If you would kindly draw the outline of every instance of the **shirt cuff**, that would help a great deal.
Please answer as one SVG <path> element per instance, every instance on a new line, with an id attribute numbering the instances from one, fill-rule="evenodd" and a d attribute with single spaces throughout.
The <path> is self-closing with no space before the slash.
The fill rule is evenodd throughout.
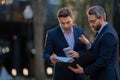
<path id="1" fill-rule="evenodd" d="M 89 47 L 88 45 L 87 48 L 89 50 L 90 50 L 92 46 L 91 42 Z"/>

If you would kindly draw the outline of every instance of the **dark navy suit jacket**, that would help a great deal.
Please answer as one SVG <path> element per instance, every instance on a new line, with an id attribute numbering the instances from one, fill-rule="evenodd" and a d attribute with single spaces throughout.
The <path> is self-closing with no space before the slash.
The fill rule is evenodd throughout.
<path id="1" fill-rule="evenodd" d="M 57 27 L 49 31 L 48 31 L 46 39 L 44 54 L 44 56 L 43 56 L 45 60 L 50 61 L 50 56 L 54 53 L 58 56 L 65 56 L 65 52 L 64 54 L 63 49 L 64 48 L 68 47 L 68 44 L 64 36 L 60 27 L 61 26 L 57 26 Z M 54 72 L 55 70 L 54 75 L 54 80 L 85 80 L 84 76 L 79 74 L 77 74 L 73 72 L 65 67 L 60 66 L 56 64 L 55 67 Z M 84 34 L 83 30 L 80 28 L 73 26 L 74 38 L 75 42 L 74 49 L 75 51 L 79 52 L 79 53 L 81 56 L 83 52 L 84 53 L 84 50 L 83 49 L 87 48 L 86 47 L 78 38 L 83 34 Z M 81 51 L 82 49 L 83 51 Z"/>
<path id="2" fill-rule="evenodd" d="M 101 30 L 101 31 L 98 35 L 94 42 L 93 42 L 91 51 L 93 55 L 97 58 L 95 62 L 92 62 L 94 63 L 90 65 L 85 68 L 84 67 L 84 71 L 86 74 L 90 74 L 91 76 L 91 80 L 120 80 L 119 77 L 119 66 L 118 62 L 119 48 L 119 41 L 118 36 L 116 32 L 113 28 L 113 27 L 108 24 Z"/>

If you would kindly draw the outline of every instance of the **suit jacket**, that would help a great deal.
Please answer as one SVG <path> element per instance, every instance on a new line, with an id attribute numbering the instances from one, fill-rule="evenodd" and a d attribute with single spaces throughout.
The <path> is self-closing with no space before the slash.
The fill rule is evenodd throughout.
<path id="1" fill-rule="evenodd" d="M 119 77 L 119 66 L 118 62 L 119 48 L 119 41 L 118 36 L 116 32 L 113 28 L 113 27 L 108 24 L 101 30 L 101 31 L 98 35 L 96 39 L 95 40 L 92 45 L 92 49 L 90 50 L 95 57 L 96 57 L 96 61 L 90 65 L 84 68 L 84 72 L 87 74 L 90 74 L 91 75 L 91 79 L 94 80 L 120 80 Z"/>
<path id="2" fill-rule="evenodd" d="M 43 56 L 45 60 L 50 61 L 50 55 L 54 53 L 58 56 L 65 56 L 65 52 L 64 54 L 63 49 L 64 48 L 68 47 L 68 44 L 64 36 L 64 34 L 63 34 L 61 29 L 60 26 L 57 26 L 57 27 L 49 31 L 48 32 L 46 39 L 45 49 L 44 52 L 44 56 Z M 57 64 L 55 64 L 54 75 L 54 80 L 84 80 L 84 77 L 79 74 L 77 74 L 71 71 L 65 67 L 63 67 Z M 86 48 L 86 47 L 78 38 L 83 34 L 84 34 L 83 30 L 82 29 L 75 26 L 73 26 L 74 38 L 75 42 L 74 49 L 75 51 L 79 52 L 80 55 L 83 53 L 85 52 L 80 50 L 82 50 Z"/>

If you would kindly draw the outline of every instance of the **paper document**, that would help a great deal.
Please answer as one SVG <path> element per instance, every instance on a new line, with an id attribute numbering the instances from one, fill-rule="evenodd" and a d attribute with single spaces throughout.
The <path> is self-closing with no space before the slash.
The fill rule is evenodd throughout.
<path id="1" fill-rule="evenodd" d="M 60 56 L 56 57 L 55 58 L 60 62 L 55 63 L 59 66 L 63 66 L 64 67 L 71 66 L 75 68 L 77 68 L 76 64 L 78 64 L 83 67 L 86 67 L 91 64 L 96 60 L 96 58 L 91 52 L 87 51 L 86 53 L 82 55 L 78 58 L 66 57 L 58 57 Z"/>
<path id="2" fill-rule="evenodd" d="M 74 60 L 74 58 L 70 57 L 55 57 L 55 59 L 56 59 L 60 62 L 72 63 Z"/>

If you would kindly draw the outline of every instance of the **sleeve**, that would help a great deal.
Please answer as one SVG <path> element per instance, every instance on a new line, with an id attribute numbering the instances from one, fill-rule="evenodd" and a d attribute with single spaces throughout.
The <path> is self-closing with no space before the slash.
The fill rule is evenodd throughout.
<path id="1" fill-rule="evenodd" d="M 104 34 L 101 39 L 100 38 L 99 45 L 95 47 L 97 47 L 98 48 L 98 52 L 97 50 L 95 54 L 99 54 L 97 57 L 96 61 L 90 65 L 84 68 L 85 75 L 86 74 L 91 74 L 95 72 L 99 72 L 100 71 L 108 65 L 106 64 L 109 64 L 112 59 L 113 61 L 113 56 L 114 56 L 116 55 L 112 53 L 115 53 L 113 51 L 116 45 L 117 40 L 116 42 L 114 35 L 110 33 L 106 33 L 108 34 Z"/>
<path id="2" fill-rule="evenodd" d="M 46 35 L 45 44 L 44 49 L 43 58 L 48 61 L 50 61 L 50 56 L 52 53 L 53 49 L 52 36 L 49 31 Z"/>
<path id="3" fill-rule="evenodd" d="M 81 49 L 78 51 L 79 55 L 80 56 L 86 53 L 88 50 L 87 46 L 79 40 L 79 41 L 81 44 L 80 43 L 81 47 L 80 45 Z M 81 27 L 80 33 L 82 33 L 78 36 L 80 37 L 81 35 L 85 35 L 86 36 L 82 28 Z"/>

